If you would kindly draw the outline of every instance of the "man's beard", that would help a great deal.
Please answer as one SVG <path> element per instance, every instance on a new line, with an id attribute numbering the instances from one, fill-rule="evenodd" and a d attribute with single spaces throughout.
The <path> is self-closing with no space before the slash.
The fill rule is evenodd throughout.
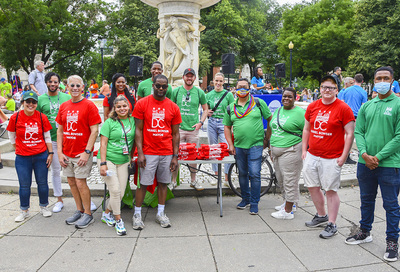
<path id="1" fill-rule="evenodd" d="M 57 88 L 56 88 L 53 90 L 49 88 L 47 89 L 51 92 L 55 92 L 59 89 Z"/>

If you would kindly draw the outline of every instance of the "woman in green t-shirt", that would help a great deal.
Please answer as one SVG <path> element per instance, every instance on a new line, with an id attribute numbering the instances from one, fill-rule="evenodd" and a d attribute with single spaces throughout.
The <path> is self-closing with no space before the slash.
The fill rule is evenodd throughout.
<path id="1" fill-rule="evenodd" d="M 121 218 L 121 201 L 124 195 L 129 176 L 128 173 L 128 166 L 131 160 L 135 147 L 134 143 L 135 129 L 135 125 L 133 117 L 131 117 L 130 107 L 127 99 L 123 96 L 118 96 L 114 101 L 114 105 L 108 119 L 104 123 L 100 132 L 101 137 L 100 142 L 100 149 L 98 155 L 98 166 L 100 170 L 100 174 L 103 178 L 109 189 L 110 197 L 106 210 L 103 212 L 101 220 L 109 226 L 114 226 L 118 235 L 126 235 L 126 230 L 123 222 Z"/>
<path id="2" fill-rule="evenodd" d="M 270 140 L 271 150 L 271 155 L 279 185 L 285 201 L 283 204 L 275 207 L 277 211 L 271 214 L 272 217 L 279 219 L 294 219 L 294 213 L 296 208 L 295 204 L 299 199 L 299 181 L 303 163 L 301 158 L 302 152 L 302 140 L 301 136 L 305 121 L 305 110 L 294 105 L 296 97 L 296 91 L 292 88 L 286 88 L 282 96 L 282 102 L 283 106 L 274 112 L 271 122 L 272 135 Z"/>

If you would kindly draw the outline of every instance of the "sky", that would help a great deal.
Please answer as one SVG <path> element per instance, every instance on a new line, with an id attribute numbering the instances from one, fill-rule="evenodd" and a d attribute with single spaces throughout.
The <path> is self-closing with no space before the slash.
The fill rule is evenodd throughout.
<path id="1" fill-rule="evenodd" d="M 303 1 L 301 0 L 276 0 L 280 5 L 287 4 L 293 4 L 300 3 Z M 309 2 L 310 2 L 310 0 L 306 0 Z"/>

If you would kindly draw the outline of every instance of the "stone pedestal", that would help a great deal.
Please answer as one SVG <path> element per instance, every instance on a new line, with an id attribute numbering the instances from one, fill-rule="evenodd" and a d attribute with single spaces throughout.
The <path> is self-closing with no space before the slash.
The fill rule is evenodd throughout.
<path id="1" fill-rule="evenodd" d="M 173 1 L 161 0 L 141 0 L 143 3 L 159 8 L 159 16 L 160 26 L 157 35 L 160 40 L 160 53 L 159 60 L 164 66 L 164 74 L 168 77 L 170 84 L 175 87 L 183 84 L 182 77 L 183 73 L 186 68 L 193 68 L 197 74 L 195 85 L 198 85 L 198 76 L 199 60 L 198 49 L 200 38 L 200 32 L 206 28 L 199 23 L 200 15 L 200 10 L 215 4 L 221 0 L 177 0 Z"/>

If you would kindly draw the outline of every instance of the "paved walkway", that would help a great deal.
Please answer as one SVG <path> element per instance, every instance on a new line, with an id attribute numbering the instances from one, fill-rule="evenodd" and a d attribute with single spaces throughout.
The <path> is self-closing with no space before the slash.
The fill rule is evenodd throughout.
<path id="1" fill-rule="evenodd" d="M 118 237 L 113 228 L 108 227 L 100 221 L 101 213 L 100 208 L 94 213 L 95 223 L 82 231 L 64 223 L 65 218 L 74 211 L 73 199 L 68 196 L 65 200 L 65 207 L 62 212 L 47 218 L 42 217 L 38 210 L 38 199 L 34 195 L 31 200 L 31 218 L 23 223 L 15 223 L 14 219 L 19 209 L 18 194 L 0 194 L 0 270 L 5 271 L 172 271 L 360 271 L 400 271 L 400 262 L 390 263 L 385 262 L 382 257 L 385 250 L 385 215 L 380 197 L 378 199 L 373 233 L 374 242 L 362 245 L 350 246 L 345 244 L 344 240 L 354 228 L 360 217 L 358 187 L 340 188 L 341 207 L 337 222 L 339 229 L 339 234 L 328 241 L 317 237 L 322 229 L 308 229 L 303 222 L 312 218 L 315 211 L 307 194 L 302 195 L 294 220 L 289 221 L 277 220 L 270 216 L 274 206 L 280 204 L 282 200 L 276 195 L 268 195 L 261 198 L 259 215 L 250 215 L 247 210 L 238 210 L 234 207 L 239 201 L 238 197 L 228 196 L 223 198 L 224 217 L 220 218 L 215 196 L 193 197 L 180 197 L 168 201 L 166 211 L 172 222 L 172 228 L 163 229 L 155 223 L 156 209 L 144 208 L 143 213 L 146 228 L 140 232 L 132 229 L 132 211 L 124 208 L 121 215 L 125 221 L 128 234 L 124 237 Z M 98 206 L 101 202 L 101 198 L 95 197 L 94 201 Z M 52 206 L 55 202 L 55 198 L 50 198 Z"/>

